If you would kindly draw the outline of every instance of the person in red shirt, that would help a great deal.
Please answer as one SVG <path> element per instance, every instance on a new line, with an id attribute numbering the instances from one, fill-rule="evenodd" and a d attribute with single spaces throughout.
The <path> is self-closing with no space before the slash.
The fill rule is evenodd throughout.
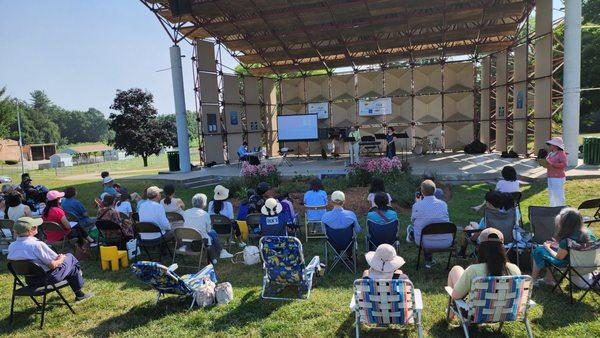
<path id="1" fill-rule="evenodd" d="M 67 218 L 65 213 L 60 204 L 60 201 L 64 194 L 65 193 L 54 190 L 50 190 L 46 196 L 47 202 L 42 214 L 42 218 L 44 222 L 53 222 L 59 224 L 63 230 L 62 232 L 56 231 L 45 231 L 47 241 L 51 243 L 62 240 L 66 236 L 69 238 L 77 238 L 79 246 L 83 245 L 85 240 L 90 243 L 95 242 L 81 226 L 71 226 Z"/>
<path id="2" fill-rule="evenodd" d="M 550 151 L 546 158 L 546 162 L 548 186 L 549 200 L 550 206 L 564 206 L 565 204 L 564 185 L 566 180 L 565 169 L 567 165 L 567 157 L 564 151 L 564 145 L 561 137 L 555 137 L 545 143 L 549 146 Z"/>

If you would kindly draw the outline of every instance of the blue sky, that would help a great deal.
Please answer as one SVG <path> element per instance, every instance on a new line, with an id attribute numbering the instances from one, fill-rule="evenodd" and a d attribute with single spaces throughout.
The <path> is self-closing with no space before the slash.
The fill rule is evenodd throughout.
<path id="1" fill-rule="evenodd" d="M 140 87 L 151 91 L 155 97 L 155 105 L 161 113 L 172 113 L 174 109 L 170 71 L 155 72 L 170 67 L 169 48 L 172 43 L 152 13 L 137 0 L 0 0 L 0 87 L 6 85 L 9 95 L 28 100 L 30 91 L 43 89 L 55 103 L 65 108 L 84 110 L 92 106 L 107 114 L 117 89 Z M 194 109 L 193 87 L 191 58 L 192 52 L 189 43 L 182 43 L 183 64 L 187 109 Z M 224 53 L 224 64 L 234 68 L 236 61 Z M 559 0 L 554 0 L 554 8 L 563 7 Z"/>

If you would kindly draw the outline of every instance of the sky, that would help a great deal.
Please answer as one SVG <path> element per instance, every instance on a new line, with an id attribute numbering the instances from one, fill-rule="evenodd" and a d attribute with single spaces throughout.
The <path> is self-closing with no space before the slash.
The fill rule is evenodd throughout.
<path id="1" fill-rule="evenodd" d="M 108 115 L 117 89 L 142 88 L 154 93 L 155 105 L 161 114 L 169 114 L 174 112 L 171 74 L 169 70 L 156 72 L 170 67 L 169 47 L 173 44 L 155 17 L 139 0 L 0 0 L 0 87 L 6 87 L 9 95 L 28 100 L 32 91 L 38 89 L 44 90 L 53 102 L 66 109 L 83 110 L 94 107 Z M 195 109 L 191 57 L 193 48 L 186 42 L 181 42 L 184 82 L 187 109 Z M 233 68 L 238 63 L 224 51 L 222 60 L 226 66 Z M 553 0 L 553 8 L 563 7 L 559 0 Z M 555 18 L 562 13 L 554 11 Z"/>

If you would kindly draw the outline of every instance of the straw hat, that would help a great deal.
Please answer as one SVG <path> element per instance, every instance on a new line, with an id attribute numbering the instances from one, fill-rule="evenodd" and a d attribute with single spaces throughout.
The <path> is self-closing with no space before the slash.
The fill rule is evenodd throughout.
<path id="1" fill-rule="evenodd" d="M 265 203 L 261 209 L 261 213 L 266 216 L 275 216 L 282 212 L 282 205 L 277 200 L 273 198 L 270 198 L 265 201 Z"/>
<path id="2" fill-rule="evenodd" d="M 220 201 L 222 200 L 226 200 L 229 196 L 229 189 L 228 189 L 221 185 L 217 185 L 214 189 L 214 200 Z"/>
<path id="3" fill-rule="evenodd" d="M 394 247 L 388 244 L 382 244 L 377 247 L 376 251 L 371 251 L 365 254 L 366 261 L 372 269 L 382 272 L 393 272 L 405 264 L 405 261 L 402 257 L 398 256 Z"/>
<path id="4" fill-rule="evenodd" d="M 562 150 L 564 150 L 564 145 L 563 141 L 561 137 L 555 137 L 550 140 L 546 141 L 546 144 L 550 145 L 554 145 Z"/>

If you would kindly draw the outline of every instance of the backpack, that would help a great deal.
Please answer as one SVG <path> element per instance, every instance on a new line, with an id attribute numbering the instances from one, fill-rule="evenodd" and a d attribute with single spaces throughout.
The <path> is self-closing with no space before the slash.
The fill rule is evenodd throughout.
<path id="1" fill-rule="evenodd" d="M 243 263 L 246 265 L 252 265 L 256 264 L 260 262 L 260 253 L 258 248 L 259 247 L 247 245 L 242 251 L 235 254 L 232 260 L 233 263 L 239 263 L 239 257 L 242 256 L 243 258 Z"/>
<path id="2" fill-rule="evenodd" d="M 215 294 L 216 302 L 219 304 L 226 304 L 230 302 L 233 298 L 233 290 L 232 285 L 228 282 L 224 282 L 226 283 L 221 283 L 215 287 Z"/>

